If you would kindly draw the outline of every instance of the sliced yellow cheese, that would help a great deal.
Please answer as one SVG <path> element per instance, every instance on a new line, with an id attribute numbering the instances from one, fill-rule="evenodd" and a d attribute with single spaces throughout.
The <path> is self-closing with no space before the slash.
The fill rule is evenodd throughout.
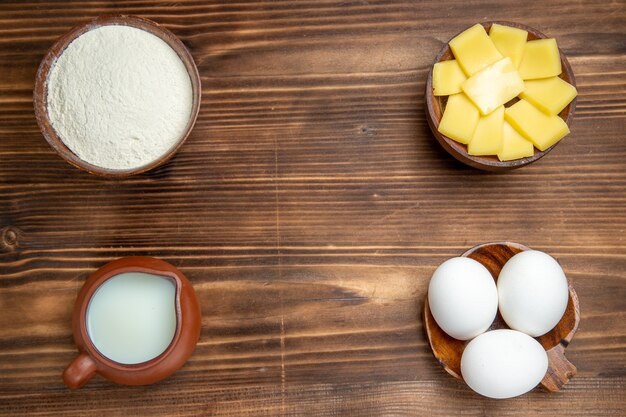
<path id="1" fill-rule="evenodd" d="M 569 129 L 566 123 L 558 116 L 551 116 L 547 115 L 524 99 L 520 99 L 517 103 L 505 110 L 505 119 L 520 133 L 534 144 L 539 150 L 543 151 L 553 145 L 569 133 Z"/>
<path id="2" fill-rule="evenodd" d="M 540 39 L 526 42 L 523 55 L 518 69 L 522 78 L 525 80 L 545 78 L 557 76 L 561 73 L 561 61 L 556 39 Z"/>
<path id="3" fill-rule="evenodd" d="M 501 150 L 497 154 L 499 161 L 507 161 L 533 156 L 534 152 L 534 147 L 532 143 L 526 139 L 518 132 L 505 120 L 503 126 L 503 134 Z"/>
<path id="4" fill-rule="evenodd" d="M 514 66 L 518 68 L 522 57 L 528 34 L 526 30 L 497 24 L 493 24 L 490 29 L 489 36 L 498 50 L 503 56 L 511 58 Z"/>
<path id="5" fill-rule="evenodd" d="M 472 137 L 479 119 L 479 111 L 463 93 L 453 95 L 449 96 L 443 115 L 438 127 L 438 131 L 444 135 L 458 142 L 465 144 L 469 143 Z"/>
<path id="6" fill-rule="evenodd" d="M 506 57 L 488 66 L 471 77 L 466 80 L 462 85 L 462 89 L 465 93 L 479 109 L 482 115 L 486 115 L 514 98 L 524 90 L 524 82 L 519 75 L 510 58 Z"/>
<path id="7" fill-rule="evenodd" d="M 461 92 L 461 85 L 467 78 L 456 60 L 448 60 L 446 61 L 439 62 L 434 65 L 433 70 L 432 78 L 434 94 L 436 96 L 442 96 L 456 94 Z"/>
<path id="8" fill-rule="evenodd" d="M 577 91 L 575 87 L 558 77 L 545 78 L 547 79 L 531 80 L 525 82 L 525 89 L 519 96 L 528 101 L 548 115 L 558 115 L 577 95 Z"/>
<path id="9" fill-rule="evenodd" d="M 482 116 L 479 120 L 473 136 L 468 146 L 468 153 L 471 155 L 495 155 L 501 151 L 503 140 L 504 107 L 502 105 L 486 116 Z"/>
<path id="10" fill-rule="evenodd" d="M 455 37 L 448 43 L 457 61 L 467 76 L 471 76 L 491 64 L 503 58 L 489 37 L 481 24 L 476 24 Z"/>

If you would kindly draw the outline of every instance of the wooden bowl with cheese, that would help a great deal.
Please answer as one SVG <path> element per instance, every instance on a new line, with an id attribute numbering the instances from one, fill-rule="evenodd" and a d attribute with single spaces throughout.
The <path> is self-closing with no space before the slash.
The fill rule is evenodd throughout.
<path id="1" fill-rule="evenodd" d="M 436 82 L 433 81 L 433 71 L 435 64 L 456 59 L 452 48 L 448 42 L 438 54 L 429 72 L 426 84 L 426 105 L 427 119 L 431 130 L 436 139 L 448 153 L 461 162 L 478 169 L 489 171 L 505 171 L 521 167 L 537 161 L 549 152 L 559 143 L 559 138 L 555 143 L 547 142 L 546 147 L 541 149 L 543 143 L 534 143 L 526 132 L 513 132 L 521 139 L 525 139 L 533 143 L 533 153 L 516 159 L 502 160 L 496 154 L 490 155 L 471 154 L 468 146 L 472 139 L 462 140 L 465 144 L 453 139 L 440 131 L 440 126 L 450 95 L 436 95 L 434 90 Z M 561 129 L 569 130 L 573 118 L 576 102 L 575 78 L 570 65 L 564 53 L 554 43 L 554 48 L 558 50 L 560 61 L 560 73 L 551 77 L 555 82 L 565 85 L 558 80 L 553 79 L 557 77 L 569 84 L 574 93 L 574 98 L 563 108 L 557 114 L 546 116 L 562 124 Z M 536 40 L 548 39 L 547 36 L 533 28 L 521 24 L 508 22 L 486 22 L 481 24 L 488 35 L 493 25 L 517 29 L 527 32 L 527 44 Z M 512 121 L 509 108 L 515 105 L 519 101 L 527 101 L 516 106 L 517 110 L 524 110 L 520 107 L 528 107 L 535 113 L 535 106 L 530 105 L 527 100 L 520 100 L 518 95 L 504 103 L 505 121 L 506 126 L 508 120 Z M 477 73 L 468 76 L 467 68 L 462 68 L 461 63 L 458 59 L 459 67 L 463 72 L 456 70 L 467 80 L 474 77 Z M 460 93 L 463 97 L 463 101 L 477 106 L 475 100 L 476 96 L 470 100 L 464 89 Z M 525 89 L 529 84 L 537 84 L 536 81 L 544 81 L 539 79 L 524 79 Z M 485 74 L 484 81 L 492 84 L 493 77 L 489 74 Z M 471 83 L 466 83 L 465 87 L 471 92 Z M 455 36 L 451 41 L 455 40 L 458 36 L 468 31 L 469 29 Z M 477 112 L 479 119 L 486 115 Z M 503 58 L 508 58 L 507 54 L 502 54 Z M 563 122 L 555 120 L 558 116 Z M 495 67 L 498 63 L 487 66 Z M 466 65 L 474 64 L 466 61 Z M 529 77 L 537 77 L 532 73 Z M 456 102 L 460 97 L 455 97 Z M 510 129 L 511 124 L 506 128 Z M 459 120 L 460 125 L 463 121 Z"/>

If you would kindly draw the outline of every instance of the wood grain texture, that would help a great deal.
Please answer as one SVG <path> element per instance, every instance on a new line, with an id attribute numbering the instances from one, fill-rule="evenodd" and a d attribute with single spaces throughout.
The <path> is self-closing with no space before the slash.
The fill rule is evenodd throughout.
<path id="1" fill-rule="evenodd" d="M 624 2 L 416 1 L 246 1 L 226 2 L 133 0 L 122 2 L 1 2 L 0 7 L 0 405 L 1 415 L 333 416 L 494 415 L 622 416 L 626 414 L 626 130 L 626 6 Z M 37 129 L 31 96 L 38 64 L 55 39 L 84 20 L 110 13 L 135 14 L 154 20 L 178 35 L 193 55 L 202 78 L 203 100 L 196 126 L 178 155 L 156 171 L 120 181 L 98 178 L 69 166 L 52 151 Z M 419 317 L 429 278 L 438 264 L 481 242 L 512 240 L 557 256 L 580 297 L 581 323 L 566 353 L 579 372 L 557 395 L 537 390 L 514 400 L 496 401 L 479 397 L 440 368 L 429 349 Z M 544 159 L 520 170 L 500 175 L 481 173 L 457 163 L 439 147 L 426 125 L 423 91 L 429 66 L 445 41 L 470 24 L 488 20 L 519 21 L 557 38 L 575 72 L 579 93 L 572 133 Z M 88 274 L 112 259 L 128 255 L 157 256 L 180 268 L 195 286 L 203 311 L 202 339 L 190 361 L 169 379 L 149 387 L 120 387 L 98 377 L 72 393 L 62 383 L 61 372 L 75 355 L 70 326 L 73 301 Z"/>

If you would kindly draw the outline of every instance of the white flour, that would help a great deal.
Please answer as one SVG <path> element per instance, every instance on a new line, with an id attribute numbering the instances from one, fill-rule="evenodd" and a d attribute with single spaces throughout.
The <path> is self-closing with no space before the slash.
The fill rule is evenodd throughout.
<path id="1" fill-rule="evenodd" d="M 146 31 L 127 26 L 111 25 L 93 29 L 74 40 L 65 50 L 52 67 L 48 80 L 48 113 L 54 129 L 68 148 L 83 160 L 97 166 L 117 170 L 137 168 L 156 160 L 175 145 L 184 131 L 190 118 L 192 103 L 192 85 L 186 68 L 174 50 L 162 40 Z"/>

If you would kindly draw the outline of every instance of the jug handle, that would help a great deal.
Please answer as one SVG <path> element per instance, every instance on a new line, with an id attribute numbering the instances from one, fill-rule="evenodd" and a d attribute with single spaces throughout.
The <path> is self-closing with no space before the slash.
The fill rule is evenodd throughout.
<path id="1" fill-rule="evenodd" d="M 68 387 L 74 389 L 82 387 L 87 381 L 93 377 L 97 369 L 96 362 L 87 354 L 83 352 L 67 366 L 63 373 L 63 381 Z"/>

